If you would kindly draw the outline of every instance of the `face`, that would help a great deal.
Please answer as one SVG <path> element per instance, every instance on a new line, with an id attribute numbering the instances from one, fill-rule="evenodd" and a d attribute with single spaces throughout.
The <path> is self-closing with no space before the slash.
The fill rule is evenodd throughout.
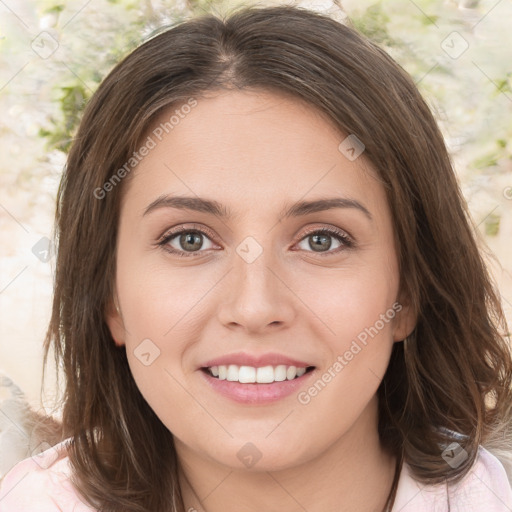
<path id="1" fill-rule="evenodd" d="M 344 135 L 314 108 L 288 97 L 255 90 L 217 93 L 198 99 L 192 108 L 182 108 L 166 131 L 162 127 L 178 108 L 165 111 L 145 139 L 148 149 L 126 184 L 121 208 L 117 256 L 116 291 L 119 311 L 109 310 L 107 321 L 116 343 L 125 345 L 131 372 L 144 398 L 175 437 L 179 457 L 195 456 L 214 464 L 254 470 L 275 470 L 305 463 L 347 438 L 365 430 L 376 431 L 376 391 L 387 367 L 393 343 L 403 339 L 412 329 L 412 320 L 398 294 L 399 278 L 392 220 L 383 187 L 376 178 L 376 174 L 357 144 L 352 152 Z"/>

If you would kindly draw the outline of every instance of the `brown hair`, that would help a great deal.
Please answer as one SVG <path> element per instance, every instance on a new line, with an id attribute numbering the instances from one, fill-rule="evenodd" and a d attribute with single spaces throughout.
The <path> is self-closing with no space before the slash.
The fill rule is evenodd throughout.
<path id="1" fill-rule="evenodd" d="M 499 299 L 478 249 L 469 216 L 439 130 L 432 115 L 409 76 L 384 51 L 352 29 L 324 15 L 293 6 L 249 7 L 236 10 L 224 19 L 209 14 L 184 22 L 153 37 L 129 55 L 108 74 L 86 107 L 77 136 L 73 142 L 59 190 L 56 218 L 58 249 L 53 311 L 45 344 L 46 358 L 52 345 L 65 374 L 63 417 L 64 436 L 73 436 L 69 454 L 77 487 L 92 505 L 107 511 L 145 511 L 184 510 L 177 477 L 178 463 L 171 434 L 143 399 L 131 375 L 124 348 L 116 346 L 105 321 L 105 312 L 111 307 L 114 289 L 116 242 L 122 189 L 129 176 L 99 199 L 96 192 L 127 162 L 161 110 L 219 88 L 260 89 L 289 94 L 310 104 L 326 115 L 343 133 L 356 135 L 365 145 L 365 155 L 378 171 L 386 191 L 394 222 L 400 270 L 400 289 L 418 315 L 415 329 L 404 343 L 395 343 L 388 370 L 378 391 L 381 443 L 404 457 L 418 480 L 431 483 L 464 476 L 475 460 L 479 444 L 510 423 L 512 395 L 512 359 L 505 338 L 506 325 Z M 458 440 L 470 457 L 455 469 L 441 457 L 444 446 Z"/>

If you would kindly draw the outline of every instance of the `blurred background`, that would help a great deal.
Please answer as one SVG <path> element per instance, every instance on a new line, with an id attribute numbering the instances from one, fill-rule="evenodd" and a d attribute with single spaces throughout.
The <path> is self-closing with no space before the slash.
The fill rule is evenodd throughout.
<path id="1" fill-rule="evenodd" d="M 156 29 L 205 12 L 225 13 L 235 6 L 253 2 L 188 0 L 60 0 L 0 0 L 0 363 L 0 367 L 26 394 L 31 405 L 36 409 L 50 405 L 55 394 L 53 367 L 49 366 L 44 393 L 42 397 L 42 345 L 50 313 L 54 262 L 51 243 L 56 192 L 68 149 L 86 102 L 113 65 L 137 46 Z M 391 0 L 377 2 L 373 0 L 313 0 L 292 3 L 327 13 L 344 23 L 350 23 L 382 46 L 410 73 L 435 114 L 445 137 L 482 246 L 489 256 L 489 265 L 499 287 L 510 326 L 512 321 L 512 4 L 509 0 Z M 257 5 L 285 3 L 266 1 Z"/>

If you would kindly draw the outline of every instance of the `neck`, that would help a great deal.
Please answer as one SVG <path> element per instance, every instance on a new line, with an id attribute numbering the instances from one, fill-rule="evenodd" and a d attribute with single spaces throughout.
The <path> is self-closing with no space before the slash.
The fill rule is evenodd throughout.
<path id="1" fill-rule="evenodd" d="M 227 467 L 204 457 L 175 440 L 181 468 L 179 478 L 186 512 L 258 512 L 271 509 L 286 512 L 305 510 L 309 512 L 323 512 L 328 509 L 355 512 L 381 512 L 385 510 L 395 473 L 396 458 L 384 450 L 380 444 L 377 428 L 377 402 L 375 398 L 363 412 L 354 425 L 324 452 L 302 464 L 278 471 L 256 471 L 257 466 L 250 471 Z"/>

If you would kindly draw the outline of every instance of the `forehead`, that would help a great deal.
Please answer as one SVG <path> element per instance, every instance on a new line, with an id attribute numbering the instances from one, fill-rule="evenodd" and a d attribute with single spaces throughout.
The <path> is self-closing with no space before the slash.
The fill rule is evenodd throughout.
<path id="1" fill-rule="evenodd" d="M 235 215 L 251 207 L 269 206 L 275 197 L 281 208 L 288 196 L 296 200 L 310 196 L 365 196 L 367 201 L 385 201 L 382 187 L 376 179 L 376 171 L 362 153 L 358 158 L 351 159 L 340 149 L 349 134 L 342 133 L 324 113 L 303 101 L 285 94 L 258 90 L 212 92 L 162 110 L 145 135 L 153 147 L 137 166 L 132 174 L 127 195 L 154 199 L 164 193 L 175 193 L 220 199 L 224 203 L 239 203 L 229 206 L 229 214 Z"/>

